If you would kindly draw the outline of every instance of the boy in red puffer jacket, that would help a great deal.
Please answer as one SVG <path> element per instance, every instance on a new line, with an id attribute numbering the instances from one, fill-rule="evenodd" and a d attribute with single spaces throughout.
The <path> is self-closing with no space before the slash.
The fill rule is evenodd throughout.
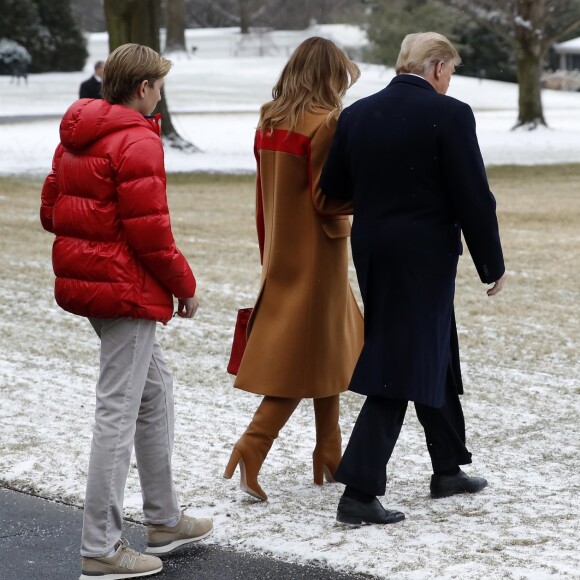
<path id="1" fill-rule="evenodd" d="M 136 553 L 121 539 L 124 489 L 134 444 L 143 498 L 148 553 L 163 554 L 209 535 L 213 530 L 212 520 L 182 515 L 172 481 L 171 462 L 174 428 L 172 378 L 155 336 L 157 322 L 167 323 L 173 315 L 173 296 L 178 300 L 177 316 L 191 319 L 197 310 L 196 281 L 186 260 L 177 248 L 172 233 L 166 195 L 166 179 L 158 119 L 150 116 L 160 99 L 160 91 L 172 63 L 148 47 L 128 43 L 113 51 L 106 62 L 102 88 L 103 100 L 79 99 L 68 109 L 60 125 L 61 142 L 55 152 L 52 169 L 43 186 L 40 215 L 43 228 L 55 234 L 52 257 L 56 277 L 54 298 L 63 309 L 88 318 L 101 341 L 100 374 L 96 388 L 96 411 L 86 493 L 81 546 L 82 568 L 81 578 L 133 578 L 155 573 L 163 569 L 160 558 Z"/>

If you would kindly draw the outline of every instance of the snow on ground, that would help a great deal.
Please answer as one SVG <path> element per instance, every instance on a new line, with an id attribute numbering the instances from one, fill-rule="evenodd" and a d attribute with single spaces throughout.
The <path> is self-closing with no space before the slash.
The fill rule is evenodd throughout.
<path id="1" fill-rule="evenodd" d="M 341 492 L 341 485 L 312 485 L 310 459 L 314 438 L 311 402 L 303 402 L 282 433 L 262 470 L 261 481 L 271 501 L 257 504 L 237 489 L 238 471 L 231 482 L 220 478 L 232 446 L 253 413 L 259 398 L 234 390 L 225 371 L 235 308 L 252 304 L 259 273 L 252 227 L 252 194 L 248 195 L 242 210 L 247 220 L 234 211 L 228 223 L 248 224 L 238 241 L 212 235 L 214 214 L 207 212 L 207 223 L 178 212 L 172 216 L 175 224 L 191 219 L 191 239 L 182 237 L 187 255 L 191 255 L 206 301 L 193 322 L 177 320 L 159 331 L 171 368 L 175 370 L 178 419 L 174 466 L 177 486 L 188 513 L 213 516 L 217 529 L 209 541 L 243 550 L 269 553 L 292 561 L 320 563 L 354 573 L 407 580 L 430 578 L 542 579 L 578 577 L 578 365 L 562 356 L 547 367 L 537 358 L 534 343 L 525 343 L 520 358 L 504 359 L 501 344 L 510 345 L 510 332 L 520 340 L 522 331 L 506 323 L 498 330 L 495 303 L 479 301 L 475 307 L 479 325 L 462 329 L 462 340 L 481 332 L 481 349 L 466 349 L 464 369 L 469 387 L 464 402 L 470 444 L 477 463 L 467 471 L 488 476 L 491 488 L 478 495 L 433 501 L 428 498 L 429 463 L 420 428 L 411 410 L 389 468 L 389 481 L 385 506 L 405 510 L 408 520 L 395 526 L 347 529 L 334 523 L 334 510 Z M 0 456 L 0 478 L 14 486 L 80 505 L 84 493 L 98 355 L 95 338 L 87 322 L 55 308 L 51 290 L 50 237 L 39 231 L 36 205 L 27 215 L 27 236 L 42 237 L 46 246 L 41 259 L 28 259 L 13 248 L 1 257 L 13 273 L 0 287 L 1 334 L 6 350 L 0 356 L 0 440 L 9 453 Z M 172 171 L 253 172 L 252 142 L 258 107 L 266 98 L 288 54 L 281 39 L 263 58 L 243 55 L 233 32 L 198 31 L 187 39 L 199 48 L 191 58 L 179 57 L 166 85 L 176 127 L 205 151 L 194 156 L 167 151 L 167 167 Z M 531 133 L 509 131 L 516 118 L 517 86 L 455 76 L 449 93 L 473 105 L 484 157 L 488 165 L 577 162 L 580 139 L 580 95 L 545 91 L 546 117 L 552 128 Z M 28 86 L 9 85 L 7 77 L 0 77 L 0 173 L 46 173 L 58 136 L 58 119 L 90 71 L 90 63 L 83 73 L 32 75 Z M 348 102 L 383 88 L 393 72 L 378 66 L 363 65 L 363 76 L 348 95 Z M 544 324 L 572 349 L 575 339 L 552 322 L 531 318 L 528 340 L 547 334 Z M 510 305 L 519 307 L 516 291 L 543 279 L 544 273 L 528 271 L 522 262 L 514 279 Z M 139 519 L 141 501 L 136 473 L 132 468 L 127 486 L 126 515 Z M 344 395 L 341 422 L 346 440 L 362 400 L 354 394 Z M 483 291 L 464 257 L 461 296 Z M 103 38 L 91 41 L 91 61 L 105 57 Z M 569 305 L 578 295 L 562 296 L 562 311 L 578 316 Z M 7 194 L 0 201 L 13 207 L 17 201 Z M 528 235 L 530 228 L 522 226 L 512 237 Z M 541 308 L 544 293 L 530 311 Z M 33 117 L 41 118 L 10 120 L 6 116 Z M 207 240 L 213 253 L 204 255 Z M 44 281 L 31 286 L 30 277 Z"/>
<path id="2" fill-rule="evenodd" d="M 475 461 L 466 471 L 488 477 L 491 486 L 479 494 L 432 501 L 428 495 L 430 465 L 421 428 L 410 409 L 392 459 L 384 505 L 404 511 L 408 519 L 394 526 L 348 529 L 335 522 L 335 510 L 343 486 L 326 484 L 320 488 L 312 484 L 311 455 L 315 443 L 312 401 L 304 401 L 282 431 L 261 471 L 260 482 L 269 495 L 268 503 L 258 503 L 239 490 L 239 471 L 231 481 L 221 478 L 233 445 L 248 423 L 260 398 L 232 388 L 232 378 L 225 373 L 236 308 L 252 305 L 261 273 L 253 225 L 253 179 L 234 179 L 217 189 L 189 181 L 171 193 L 172 222 L 178 242 L 196 272 L 202 306 L 193 321 L 174 319 L 165 327 L 159 324 L 158 335 L 175 378 L 176 426 L 174 477 L 181 502 L 190 514 L 213 516 L 217 528 L 208 542 L 249 552 L 271 554 L 289 561 L 320 563 L 344 572 L 397 580 L 452 579 L 510 580 L 578 577 L 579 558 L 578 393 L 578 274 L 573 255 L 578 246 L 578 198 L 565 187 L 547 191 L 528 197 L 530 186 L 511 192 L 501 191 L 503 242 L 512 271 L 504 293 L 489 301 L 467 256 L 460 261 L 457 301 L 466 394 L 463 398 L 469 446 Z M 98 371 L 98 342 L 87 321 L 62 311 L 54 303 L 50 249 L 52 238 L 37 222 L 39 181 L 27 194 L 6 188 L 0 207 L 0 367 L 0 482 L 82 506 L 94 408 L 94 387 Z M 341 422 L 345 443 L 350 434 L 363 398 L 348 392 L 341 399 Z M 125 515 L 141 520 L 141 499 L 135 465 L 131 466 L 126 492 Z M 545 234 L 554 220 L 553 207 L 561 211 L 558 227 Z"/>
<path id="3" fill-rule="evenodd" d="M 254 168 L 252 148 L 254 130 L 260 105 L 270 98 L 272 87 L 293 47 L 310 33 L 304 32 L 278 32 L 264 50 L 264 56 L 246 55 L 259 49 L 242 49 L 236 29 L 188 31 L 188 47 L 197 46 L 198 50 L 192 54 L 174 56 L 175 66 L 167 78 L 167 97 L 174 124 L 180 133 L 200 147 L 204 153 L 192 156 L 172 150 L 167 151 L 167 167 L 169 171 L 253 172 Z M 518 87 L 514 84 L 455 76 L 452 80 L 449 94 L 470 104 L 475 111 L 481 147 L 486 165 L 577 162 L 580 158 L 580 94 L 546 90 L 542 93 L 549 130 L 510 132 L 517 118 Z M 61 116 L 77 95 L 79 83 L 88 76 L 95 60 L 106 58 L 106 34 L 93 34 L 89 43 L 90 57 L 84 72 L 31 75 L 28 85 L 10 84 L 9 77 L 0 77 L 0 174 L 46 172 L 58 140 L 58 125 Z M 393 71 L 382 66 L 363 64 L 361 79 L 348 92 L 346 104 L 384 88 L 393 76 Z M 337 37 L 356 44 L 362 41 L 353 37 L 352 28 L 320 27 L 311 32 Z"/>

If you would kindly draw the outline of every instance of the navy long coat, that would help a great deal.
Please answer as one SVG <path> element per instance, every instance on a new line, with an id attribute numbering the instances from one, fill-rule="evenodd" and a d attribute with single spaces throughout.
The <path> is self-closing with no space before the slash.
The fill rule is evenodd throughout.
<path id="1" fill-rule="evenodd" d="M 395 77 L 385 89 L 350 106 L 342 113 L 322 177 L 322 188 L 327 197 L 354 201 L 352 240 L 353 257 L 365 310 L 365 342 L 351 381 L 350 390 L 366 395 L 379 395 L 440 407 L 445 403 L 445 382 L 449 372 L 461 394 L 462 388 L 453 305 L 458 256 L 462 253 L 461 230 L 482 282 L 491 283 L 500 278 L 505 271 L 493 196 L 490 191 L 475 131 L 475 120 L 470 106 L 453 98 L 437 93 L 430 83 L 420 77 L 405 74 Z"/>

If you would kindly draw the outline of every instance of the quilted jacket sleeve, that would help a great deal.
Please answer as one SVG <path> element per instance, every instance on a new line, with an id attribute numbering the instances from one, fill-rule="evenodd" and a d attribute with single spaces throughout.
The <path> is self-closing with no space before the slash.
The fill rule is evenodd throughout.
<path id="1" fill-rule="evenodd" d="M 50 232 L 54 232 L 52 217 L 54 205 L 58 196 L 57 172 L 60 161 L 64 152 L 64 148 L 60 143 L 53 157 L 52 170 L 46 178 L 42 188 L 41 197 L 40 217 L 41 223 L 44 229 Z"/>
<path id="2" fill-rule="evenodd" d="M 176 246 L 172 232 L 166 194 L 166 181 L 161 140 L 157 136 L 139 140 L 131 144 L 122 152 L 117 173 L 117 184 L 119 211 L 128 243 L 147 269 L 177 298 L 187 298 L 195 295 L 196 281 L 186 259 Z"/>

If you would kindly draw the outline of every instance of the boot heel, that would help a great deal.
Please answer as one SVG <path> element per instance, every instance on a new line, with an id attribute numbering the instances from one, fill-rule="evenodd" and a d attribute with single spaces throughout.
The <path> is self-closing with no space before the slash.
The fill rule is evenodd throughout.
<path id="1" fill-rule="evenodd" d="M 335 480 L 332 472 L 328 466 L 324 465 L 324 474 L 325 478 L 328 483 L 335 483 Z"/>
<path id="2" fill-rule="evenodd" d="M 351 525 L 361 525 L 364 523 L 363 522 L 362 518 L 354 516 L 346 515 L 337 515 L 336 520 L 340 523 Z"/>
<path id="3" fill-rule="evenodd" d="M 263 501 L 267 501 L 267 496 L 257 482 L 257 471 L 250 469 L 250 481 L 248 484 L 248 469 L 243 456 L 239 450 L 234 448 L 224 472 L 223 477 L 230 480 L 239 464 L 240 471 L 240 489 L 259 500 Z"/>
<path id="4" fill-rule="evenodd" d="M 231 479 L 234 473 L 236 468 L 240 462 L 240 460 L 243 458 L 238 450 L 234 448 L 232 452 L 229 460 L 224 472 L 223 477 L 227 479 Z"/>
<path id="5" fill-rule="evenodd" d="M 323 485 L 325 478 L 328 483 L 335 483 L 333 473 L 328 465 L 323 462 L 315 457 L 313 457 L 313 471 L 314 483 L 317 485 Z"/>
<path id="6" fill-rule="evenodd" d="M 313 478 L 316 485 L 322 486 L 324 481 L 324 473 L 325 467 L 323 463 L 313 458 Z"/>

